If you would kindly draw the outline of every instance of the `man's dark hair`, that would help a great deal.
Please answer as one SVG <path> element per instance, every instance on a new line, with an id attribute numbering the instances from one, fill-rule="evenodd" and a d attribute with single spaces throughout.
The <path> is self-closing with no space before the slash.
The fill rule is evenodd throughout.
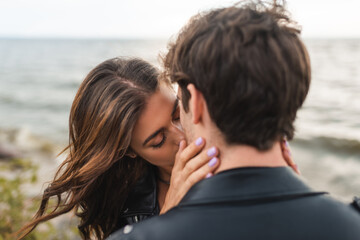
<path id="1" fill-rule="evenodd" d="M 303 103 L 308 92 L 311 78 L 310 63 L 307 51 L 299 37 L 300 29 L 288 16 L 283 6 L 276 3 L 268 4 L 258 1 L 215 10 L 196 15 L 182 30 L 174 43 L 169 44 L 169 51 L 163 59 L 164 63 L 165 73 L 173 83 L 178 83 L 181 89 L 183 107 L 187 112 L 190 94 L 186 87 L 190 82 L 202 93 L 206 101 L 211 118 L 224 135 L 228 144 L 244 144 L 253 146 L 260 150 L 267 150 L 272 147 L 274 142 L 285 136 L 289 139 L 293 139 L 294 131 L 294 122 L 297 111 Z"/>

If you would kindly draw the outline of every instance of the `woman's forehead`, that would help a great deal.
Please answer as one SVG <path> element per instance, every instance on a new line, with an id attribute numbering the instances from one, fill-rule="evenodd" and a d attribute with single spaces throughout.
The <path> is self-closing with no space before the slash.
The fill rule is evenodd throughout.
<path id="1" fill-rule="evenodd" d="M 172 119 L 171 115 L 176 97 L 173 91 L 164 89 L 160 89 L 151 95 L 135 126 L 133 133 L 133 137 L 132 142 L 138 146 L 142 145 L 143 141 L 149 136 L 158 130 L 162 128 L 166 128 L 171 120 Z"/>

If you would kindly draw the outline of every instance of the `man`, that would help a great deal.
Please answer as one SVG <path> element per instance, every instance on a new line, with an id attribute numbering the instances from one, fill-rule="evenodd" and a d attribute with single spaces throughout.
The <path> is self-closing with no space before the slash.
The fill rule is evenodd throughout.
<path id="1" fill-rule="evenodd" d="M 276 240 L 289 239 L 313 239 L 360 240 L 360 215 L 356 208 L 358 204 L 346 205 L 331 198 L 325 193 L 312 190 L 287 167 L 282 157 L 279 142 L 284 135 L 289 139 L 293 138 L 296 113 L 303 103 L 308 92 L 310 83 L 310 64 L 307 51 L 299 36 L 300 32 L 295 23 L 289 19 L 281 6 L 268 6 L 258 3 L 215 10 L 194 17 L 181 32 L 164 60 L 165 70 L 171 80 L 179 85 L 178 96 L 181 101 L 181 122 L 189 142 L 201 136 L 205 138 L 208 146 L 216 145 L 220 152 L 221 164 L 214 176 L 204 180 L 193 186 L 178 205 L 165 214 L 132 226 L 128 226 L 112 235 L 111 239 L 164 239 L 168 240 L 201 239 L 272 239 Z"/>

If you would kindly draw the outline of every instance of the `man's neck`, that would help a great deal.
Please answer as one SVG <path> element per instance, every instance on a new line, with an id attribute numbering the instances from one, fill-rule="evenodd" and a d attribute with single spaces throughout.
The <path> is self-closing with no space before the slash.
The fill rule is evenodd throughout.
<path id="1" fill-rule="evenodd" d="M 200 123 L 194 125 L 193 132 L 193 138 L 201 136 L 206 139 L 206 148 L 210 147 L 215 146 L 219 149 L 220 166 L 215 173 L 235 168 L 248 167 L 277 167 L 288 166 L 283 156 L 281 148 L 280 141 L 274 143 L 270 150 L 264 151 L 259 151 L 254 147 L 247 145 L 241 145 L 237 144 L 231 145 L 227 144 L 224 136 L 211 119 L 209 115 L 206 111 L 202 118 Z"/>
<path id="2" fill-rule="evenodd" d="M 248 167 L 275 167 L 288 166 L 284 159 L 282 153 L 281 149 L 280 142 L 274 144 L 270 150 L 263 152 L 258 151 L 256 148 L 250 146 L 242 145 L 223 146 L 219 146 L 220 152 L 220 158 L 221 162 L 219 167 L 216 171 L 216 173 L 227 170 L 235 168 Z"/>

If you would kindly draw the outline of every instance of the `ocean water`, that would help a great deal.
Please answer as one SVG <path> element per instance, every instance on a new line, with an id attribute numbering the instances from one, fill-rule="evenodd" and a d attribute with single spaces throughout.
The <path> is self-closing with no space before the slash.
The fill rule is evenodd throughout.
<path id="1" fill-rule="evenodd" d="M 40 137 L 58 145 L 65 146 L 68 140 L 68 117 L 72 101 L 79 85 L 88 72 L 99 63 L 109 58 L 117 56 L 127 56 L 140 57 L 154 64 L 159 65 L 158 56 L 160 51 L 165 52 L 167 40 L 76 40 L 54 39 L 0 39 L 0 130 L 14 129 L 20 134 L 26 132 L 33 137 Z M 337 197 L 343 200 L 350 200 L 351 196 L 360 194 L 360 39 L 304 39 L 309 51 L 312 65 L 312 83 L 308 97 L 296 120 L 296 137 L 291 144 L 294 158 L 303 173 L 303 177 L 316 188 L 329 191 Z"/>
<path id="2" fill-rule="evenodd" d="M 53 39 L 47 40 L 32 39 L 28 40 L 18 39 L 1 39 L 0 44 L 0 128 L 24 128 L 37 135 L 42 135 L 59 143 L 66 143 L 69 111 L 78 87 L 88 72 L 99 63 L 109 58 L 120 56 L 127 56 L 140 57 L 157 65 L 158 50 L 165 49 L 166 41 L 162 40 L 60 40 Z"/>

